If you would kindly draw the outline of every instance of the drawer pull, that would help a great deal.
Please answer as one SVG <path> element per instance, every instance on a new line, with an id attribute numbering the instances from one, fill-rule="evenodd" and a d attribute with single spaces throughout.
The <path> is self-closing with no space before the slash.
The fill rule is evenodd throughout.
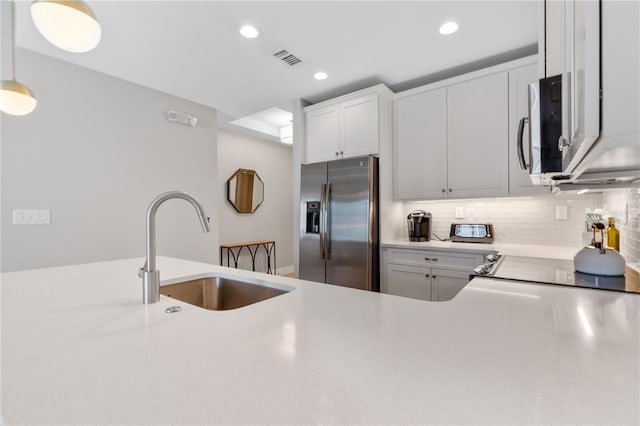
<path id="1" fill-rule="evenodd" d="M 438 261 L 438 258 L 431 258 L 425 257 L 425 260 L 428 261 Z"/>

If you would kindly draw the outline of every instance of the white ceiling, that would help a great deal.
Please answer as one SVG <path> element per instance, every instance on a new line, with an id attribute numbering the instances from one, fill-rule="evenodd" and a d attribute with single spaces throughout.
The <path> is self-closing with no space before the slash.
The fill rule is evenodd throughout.
<path id="1" fill-rule="evenodd" d="M 301 98 L 314 102 L 382 82 L 397 91 L 426 81 L 423 77 L 444 72 L 466 71 L 470 64 L 515 57 L 534 52 L 537 41 L 537 8 L 536 1 L 511 1 L 278 1 L 88 1 L 103 26 L 103 39 L 95 50 L 84 54 L 72 54 L 57 49 L 43 39 L 32 24 L 28 9 L 30 1 L 19 2 L 17 6 L 17 44 L 22 47 L 213 107 L 235 118 L 273 107 L 291 110 L 292 99 Z M 282 46 L 303 60 L 302 64 L 289 69 L 270 55 Z M 244 23 L 253 23 L 261 28 L 263 36 L 252 40 L 241 37 L 237 29 Z M 453 36 L 443 37 L 438 32 L 439 25 L 450 19 L 457 21 L 461 28 Z M 325 70 L 330 77 L 322 82 L 312 78 L 317 70 Z"/>

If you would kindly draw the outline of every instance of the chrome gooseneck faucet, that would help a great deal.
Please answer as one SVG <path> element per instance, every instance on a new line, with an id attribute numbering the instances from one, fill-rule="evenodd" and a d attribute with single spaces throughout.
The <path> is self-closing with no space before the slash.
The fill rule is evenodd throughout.
<path id="1" fill-rule="evenodd" d="M 149 304 L 159 302 L 160 292 L 160 283 L 159 272 L 156 267 L 155 219 L 158 207 L 167 200 L 174 198 L 184 199 L 192 204 L 196 210 L 200 220 L 202 227 L 205 232 L 209 232 L 208 219 L 201 204 L 195 198 L 190 195 L 180 191 L 171 191 L 159 195 L 152 201 L 147 210 L 146 217 L 146 260 L 144 266 L 140 268 L 139 275 L 142 279 L 143 283 L 143 304 Z"/>

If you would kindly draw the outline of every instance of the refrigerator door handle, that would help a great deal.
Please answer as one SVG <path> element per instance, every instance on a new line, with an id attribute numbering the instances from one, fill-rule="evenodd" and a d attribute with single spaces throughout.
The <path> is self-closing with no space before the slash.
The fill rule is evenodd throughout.
<path id="1" fill-rule="evenodd" d="M 326 192 L 326 183 L 322 183 L 321 192 L 320 209 L 319 232 L 320 254 L 322 260 L 325 260 L 325 232 L 326 234 L 325 220 L 327 212 L 326 211 L 326 198 L 325 200 Z"/>
<path id="2" fill-rule="evenodd" d="M 330 260 L 331 258 L 330 237 L 329 234 L 329 217 L 330 205 L 331 183 L 327 182 L 324 186 L 324 241 L 324 250 L 323 259 Z"/>

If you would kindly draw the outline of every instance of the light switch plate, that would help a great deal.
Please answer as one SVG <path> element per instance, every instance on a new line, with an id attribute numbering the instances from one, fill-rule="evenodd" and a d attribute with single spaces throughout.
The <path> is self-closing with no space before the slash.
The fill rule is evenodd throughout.
<path id="1" fill-rule="evenodd" d="M 464 217 L 464 208 L 462 207 L 456 207 L 455 210 L 455 218 L 458 219 L 463 219 Z"/>
<path id="2" fill-rule="evenodd" d="M 555 207 L 555 220 L 567 220 L 568 218 L 568 206 L 564 205 L 558 205 L 556 206 Z"/>
<path id="3" fill-rule="evenodd" d="M 18 209 L 13 211 L 13 224 L 16 225 L 50 224 L 51 223 L 50 214 L 50 209 Z"/>

